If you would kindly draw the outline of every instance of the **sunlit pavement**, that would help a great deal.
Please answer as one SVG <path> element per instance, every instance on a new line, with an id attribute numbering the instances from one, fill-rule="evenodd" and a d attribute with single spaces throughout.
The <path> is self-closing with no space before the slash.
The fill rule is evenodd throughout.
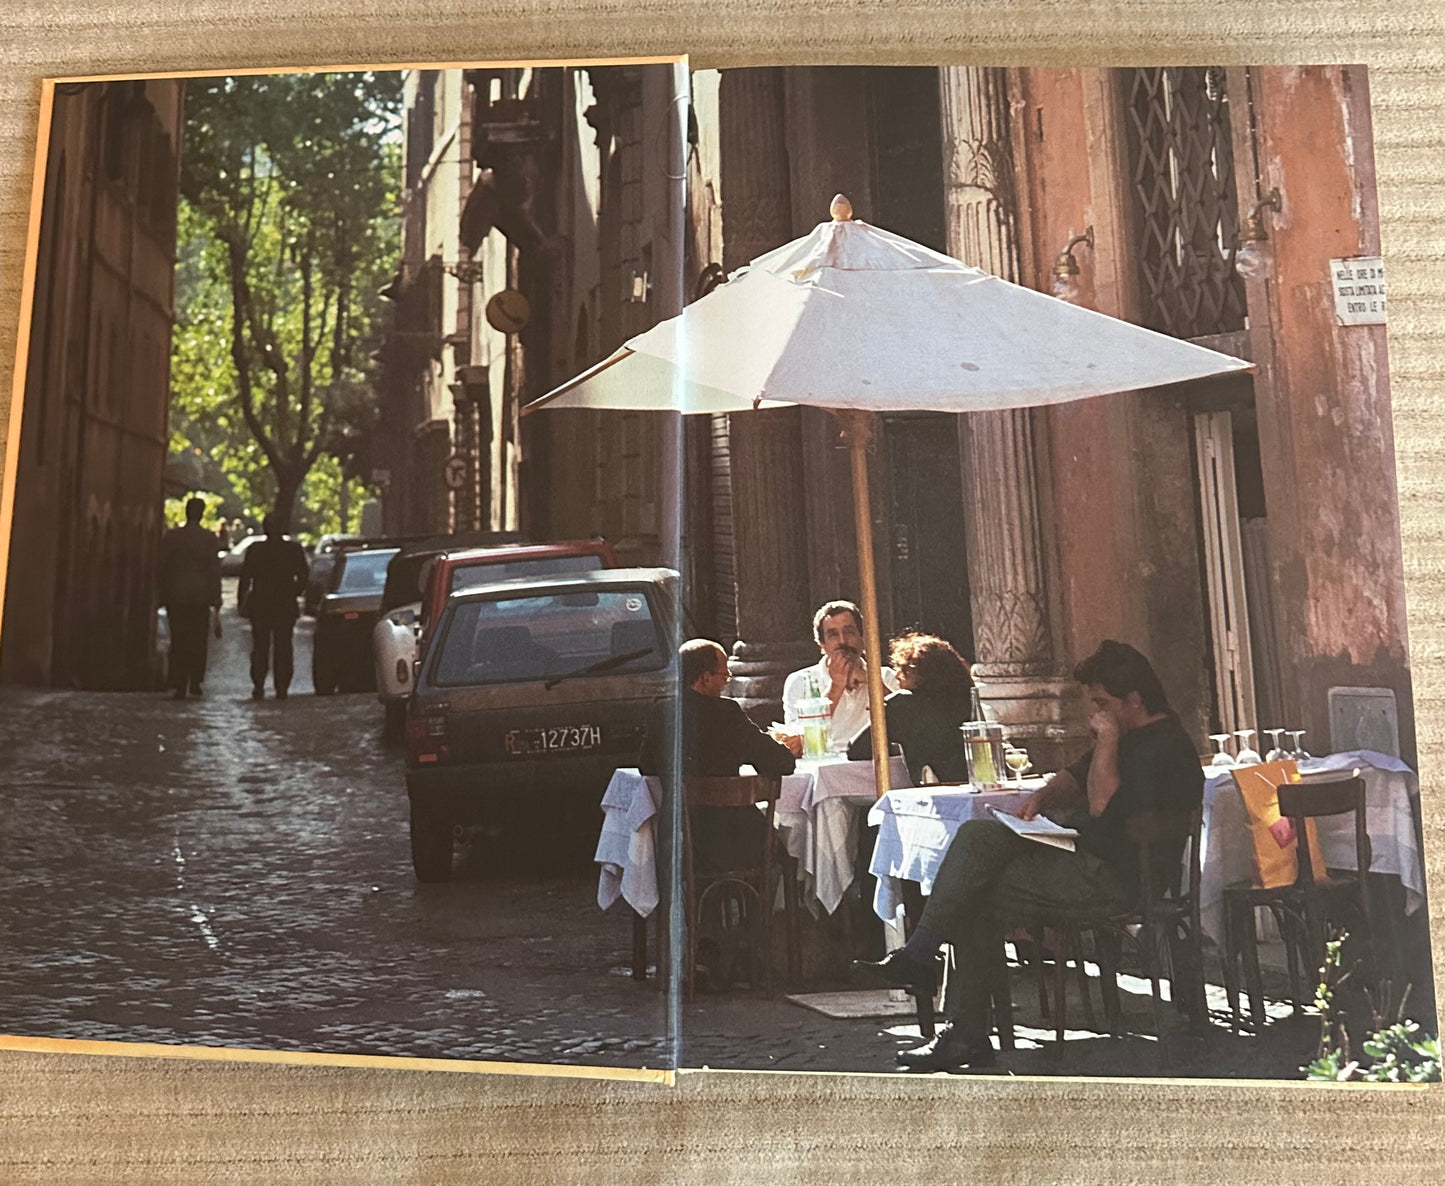
<path id="1" fill-rule="evenodd" d="M 115 694 L 0 689 L 0 1033 L 362 1054 L 655 1068 L 670 1065 L 662 994 L 629 978 L 631 923 L 621 909 L 597 910 L 595 866 L 543 858 L 555 839 L 538 820 L 493 844 L 463 849 L 452 884 L 419 887 L 410 870 L 402 755 L 381 743 L 381 709 L 372 695 L 316 697 L 310 687 L 310 619 L 298 626 L 293 695 L 285 701 L 249 699 L 248 629 L 228 608 L 201 698 L 174 703 L 164 692 Z M 1031 976 L 1014 971 L 1019 1047 L 989 1073 L 1296 1077 L 1318 1034 L 1317 1019 L 1281 1020 L 1259 1037 L 1229 1035 L 1222 993 L 1210 1000 L 1218 1023 L 1208 1039 L 1171 1036 L 1167 1062 L 1153 1037 L 1146 985 L 1124 983 L 1129 1034 L 1119 1039 L 1085 1028 L 1071 981 L 1070 1032 L 1062 1052 L 1038 1013 Z M 788 1002 L 782 986 L 772 1001 L 744 989 L 697 997 L 683 1006 L 683 1065 L 733 1069 L 896 1072 L 894 1053 L 919 1042 L 910 1019 L 831 1018 Z M 843 982 L 805 987 L 847 989 Z"/>
<path id="2" fill-rule="evenodd" d="M 228 581 L 222 640 L 213 642 L 203 698 L 174 702 L 164 692 L 116 694 L 2 689 L 0 697 L 0 1033 L 367 1054 L 658 1067 L 669 1065 L 661 993 L 614 972 L 630 959 L 631 928 L 626 914 L 597 910 L 595 866 L 544 859 L 548 836 L 514 834 L 494 847 L 463 849 L 453 884 L 419 887 L 410 866 L 402 756 L 381 741 L 381 708 L 372 694 L 315 697 L 310 686 L 310 619 L 297 627 L 295 680 L 289 700 L 250 700 L 249 628 L 234 615 L 234 582 Z"/>

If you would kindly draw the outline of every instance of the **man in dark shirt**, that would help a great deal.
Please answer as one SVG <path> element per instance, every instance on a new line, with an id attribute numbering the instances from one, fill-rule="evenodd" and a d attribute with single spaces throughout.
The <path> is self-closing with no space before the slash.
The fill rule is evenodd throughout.
<path id="1" fill-rule="evenodd" d="M 1076 809 L 1081 815 L 1075 852 L 1054 848 L 1018 836 L 997 820 L 971 820 L 961 826 L 939 868 L 929 901 L 909 942 L 877 963 L 859 963 L 884 982 L 905 987 L 932 986 L 936 951 L 945 941 L 953 945 L 960 973 L 959 1016 L 943 1027 L 932 1042 L 899 1056 L 902 1062 L 917 1069 L 938 1070 L 960 1065 L 991 1066 L 995 1056 L 988 1037 L 989 994 L 984 971 L 997 959 L 995 919 L 1064 908 L 1109 911 L 1129 909 L 1140 891 L 1137 852 L 1125 836 L 1125 821 L 1147 810 L 1190 812 L 1202 802 L 1203 776 L 1195 746 L 1169 707 L 1160 681 L 1146 658 L 1130 645 L 1108 639 L 1073 672 L 1094 709 L 1090 722 L 1096 744 L 1085 756 L 1053 778 L 1024 803 L 1018 814 L 1028 820 L 1042 813 Z M 1162 874 L 1171 860 L 1176 873 L 1182 853 L 1160 853 Z"/>
<path id="2" fill-rule="evenodd" d="M 663 775 L 666 785 L 673 786 L 672 771 L 679 762 L 683 776 L 735 777 L 744 763 L 761 774 L 784 775 L 794 771 L 796 758 L 789 746 L 771 737 L 751 722 L 737 702 L 722 696 L 730 678 L 724 648 L 711 640 L 697 639 L 684 643 L 678 652 L 681 682 L 680 704 L 668 699 L 657 701 L 648 723 L 638 764 L 643 773 Z M 764 817 L 756 811 L 725 808 L 697 808 L 692 817 L 696 826 L 695 855 L 700 873 L 752 863 L 761 846 Z M 674 723 L 681 721 L 681 744 L 674 750 Z M 800 737 L 789 741 L 801 748 Z"/>
<path id="3" fill-rule="evenodd" d="M 187 694 L 200 695 L 207 662 L 207 632 L 214 611 L 218 611 L 221 603 L 221 580 L 216 536 L 199 524 L 206 505 L 200 497 L 191 497 L 185 505 L 186 525 L 168 530 L 162 539 L 160 551 L 160 603 L 166 607 L 171 636 L 169 675 L 175 699 L 184 699 Z M 214 625 L 219 634 L 219 617 Z"/>
<path id="4" fill-rule="evenodd" d="M 252 627 L 252 651 L 250 667 L 253 699 L 262 700 L 267 673 L 274 652 L 274 686 L 277 699 L 286 699 L 294 669 L 292 632 L 299 613 L 296 599 L 305 591 L 308 573 L 306 555 L 300 545 L 286 536 L 280 520 L 273 514 L 262 520 L 266 538 L 250 545 L 246 550 L 238 590 L 238 603 Z"/>

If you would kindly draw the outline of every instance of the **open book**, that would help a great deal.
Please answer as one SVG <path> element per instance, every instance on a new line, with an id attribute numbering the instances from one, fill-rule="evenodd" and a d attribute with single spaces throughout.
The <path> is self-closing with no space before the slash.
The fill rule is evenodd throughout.
<path id="1" fill-rule="evenodd" d="M 1065 828 L 1040 815 L 1031 820 L 1025 820 L 994 807 L 989 807 L 994 817 L 1018 834 L 1028 839 L 1069 851 L 1074 851 L 1078 833 L 1075 829 Z"/>

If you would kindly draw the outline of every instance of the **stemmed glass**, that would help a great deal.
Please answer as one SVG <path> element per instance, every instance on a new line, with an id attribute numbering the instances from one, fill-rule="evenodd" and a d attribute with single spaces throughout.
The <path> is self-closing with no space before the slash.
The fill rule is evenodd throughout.
<path id="1" fill-rule="evenodd" d="M 1272 762 L 1283 760 L 1291 756 L 1290 752 L 1280 747 L 1280 735 L 1286 731 L 1278 728 L 1262 731 L 1272 737 L 1272 748 L 1265 754 L 1265 761 Z"/>
<path id="2" fill-rule="evenodd" d="M 1212 767 L 1221 768 L 1232 768 L 1236 764 L 1234 759 L 1228 752 L 1226 747 L 1231 735 L 1227 733 L 1210 735 L 1211 740 L 1215 742 L 1218 750 L 1210 763 Z"/>
<path id="3" fill-rule="evenodd" d="M 1295 731 L 1287 731 L 1289 736 L 1293 737 L 1293 750 L 1290 756 L 1297 762 L 1307 760 L 1312 757 L 1302 746 L 1300 739 L 1305 735 L 1306 731 L 1302 730 Z"/>
<path id="4" fill-rule="evenodd" d="M 1236 757 L 1236 765 L 1242 766 L 1258 764 L 1263 760 L 1259 754 L 1249 742 L 1256 730 L 1249 729 L 1234 730 L 1234 735 L 1240 739 Z"/>
<path id="5" fill-rule="evenodd" d="M 1015 773 L 1015 786 L 1021 786 L 1024 773 L 1032 767 L 1032 762 L 1026 750 L 1019 748 L 1009 747 L 1005 752 L 1005 764 Z"/>

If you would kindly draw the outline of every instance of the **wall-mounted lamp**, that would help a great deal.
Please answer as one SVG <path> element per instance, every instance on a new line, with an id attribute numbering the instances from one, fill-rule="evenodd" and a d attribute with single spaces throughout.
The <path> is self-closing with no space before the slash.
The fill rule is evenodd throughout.
<path id="1" fill-rule="evenodd" d="M 1253 206 L 1240 233 L 1234 264 L 1236 272 L 1245 279 L 1268 275 L 1270 256 L 1261 246 L 1269 237 L 1263 223 L 1262 211 L 1268 206 L 1277 212 L 1281 210 L 1281 196 L 1277 186 Z"/>
<path id="2" fill-rule="evenodd" d="M 1082 243 L 1092 249 L 1094 245 L 1093 227 L 1089 225 L 1083 233 L 1070 238 L 1058 257 L 1053 270 L 1054 278 L 1051 288 L 1051 294 L 1062 300 L 1072 302 L 1079 294 L 1077 279 L 1080 273 L 1080 267 L 1073 254 L 1075 248 Z"/>

